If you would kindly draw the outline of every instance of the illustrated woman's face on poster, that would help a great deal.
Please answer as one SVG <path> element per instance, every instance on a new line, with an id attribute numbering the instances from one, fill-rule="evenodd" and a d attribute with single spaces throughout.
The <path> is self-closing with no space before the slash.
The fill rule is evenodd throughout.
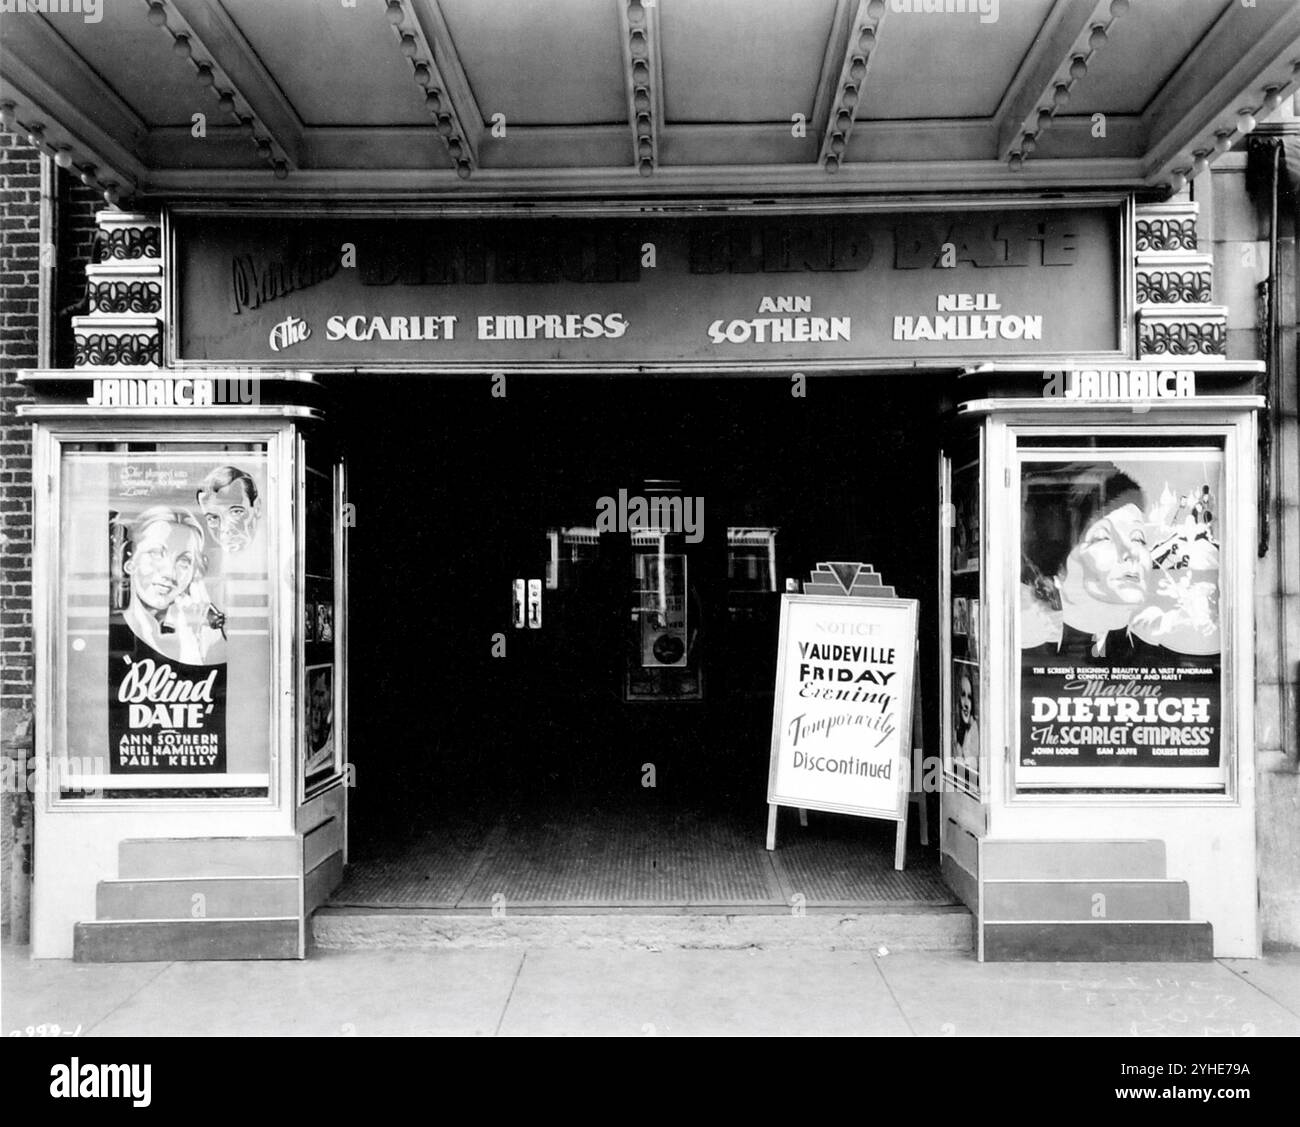
<path id="1" fill-rule="evenodd" d="M 1084 591 L 1096 601 L 1117 604 L 1141 604 L 1146 597 L 1147 583 L 1151 568 L 1148 527 L 1137 504 L 1127 504 L 1091 524 L 1069 555 L 1067 569 L 1078 571 Z"/>
<path id="2" fill-rule="evenodd" d="M 223 467 L 210 473 L 198 492 L 197 497 L 209 533 L 225 552 L 238 553 L 247 548 L 253 539 L 261 511 L 261 504 L 253 479 L 232 467 Z"/>
<path id="3" fill-rule="evenodd" d="M 123 565 L 124 571 L 131 576 L 133 596 L 155 611 L 165 610 L 187 591 L 201 569 L 202 534 L 196 526 L 159 518 L 148 523 L 136 533 L 131 554 Z"/>
<path id="4" fill-rule="evenodd" d="M 958 679 L 958 712 L 961 723 L 965 726 L 969 726 L 973 716 L 973 689 L 970 675 L 963 672 Z"/>

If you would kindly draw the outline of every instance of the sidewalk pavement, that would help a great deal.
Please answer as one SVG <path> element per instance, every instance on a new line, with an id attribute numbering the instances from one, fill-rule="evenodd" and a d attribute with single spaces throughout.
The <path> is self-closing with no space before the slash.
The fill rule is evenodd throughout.
<path id="1" fill-rule="evenodd" d="M 440 949 L 318 952 L 306 961 L 102 964 L 30 959 L 25 948 L 5 947 L 0 962 L 0 1025 L 5 1035 L 44 1023 L 85 1036 L 262 1036 L 577 1035 L 1160 1036 L 1300 1036 L 1300 952 L 1193 964 L 978 963 L 970 953 L 741 950 Z"/>

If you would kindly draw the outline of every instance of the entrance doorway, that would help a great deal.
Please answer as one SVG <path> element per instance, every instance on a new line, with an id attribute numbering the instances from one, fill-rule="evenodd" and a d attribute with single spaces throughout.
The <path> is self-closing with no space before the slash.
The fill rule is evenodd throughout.
<path id="1" fill-rule="evenodd" d="M 799 399 L 786 379 L 511 376 L 504 399 L 492 396 L 488 379 L 380 376 L 339 380 L 336 413 L 344 422 L 356 527 L 350 532 L 351 804 L 351 868 L 334 904 L 481 907 L 498 893 L 511 903 L 788 903 L 792 888 L 835 903 L 863 900 L 953 903 L 938 877 L 936 855 L 913 842 L 904 874 L 892 870 L 893 825 L 813 812 L 805 829 L 790 815 L 775 856 L 762 849 L 780 592 L 825 560 L 864 560 L 920 607 L 924 746 L 937 748 L 937 667 L 937 387 L 916 376 L 814 379 Z M 540 594 L 540 624 L 515 625 L 515 580 L 533 580 Z"/>

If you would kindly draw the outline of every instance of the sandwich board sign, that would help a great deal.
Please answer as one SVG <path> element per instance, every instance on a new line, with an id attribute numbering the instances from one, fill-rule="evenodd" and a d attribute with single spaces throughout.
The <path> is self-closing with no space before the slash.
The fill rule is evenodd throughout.
<path id="1" fill-rule="evenodd" d="M 902 869 L 909 794 L 913 715 L 916 695 L 917 601 L 896 598 L 866 564 L 821 564 L 804 592 L 782 596 L 768 791 L 769 815 L 767 849 L 774 849 L 777 809 L 788 806 L 897 821 L 895 868 Z"/>

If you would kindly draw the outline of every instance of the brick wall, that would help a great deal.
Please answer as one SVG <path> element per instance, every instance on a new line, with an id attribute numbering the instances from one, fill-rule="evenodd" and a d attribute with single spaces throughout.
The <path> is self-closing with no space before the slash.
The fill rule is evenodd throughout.
<path id="1" fill-rule="evenodd" d="M 39 321 L 38 303 L 40 172 L 38 155 L 13 135 L 0 134 L 0 372 L 3 415 L 0 419 L 0 578 L 3 607 L 0 617 L 4 640 L 0 641 L 0 707 L 6 712 L 30 707 L 31 663 L 30 546 L 31 542 L 30 473 L 30 445 L 27 427 L 15 419 L 15 404 L 25 396 L 13 380 L 19 368 L 36 365 Z"/>
<path id="2" fill-rule="evenodd" d="M 16 419 L 16 404 L 25 397 L 14 381 L 18 369 L 36 364 L 39 321 L 38 303 L 40 171 L 38 154 L 11 134 L 0 134 L 0 735 L 3 739 L 8 781 L 26 777 L 20 766 L 28 742 L 16 737 L 21 723 L 30 716 L 32 684 L 31 580 L 31 452 L 28 428 Z M 0 910 L 6 938 L 23 939 L 25 907 L 13 897 L 15 837 L 30 839 L 30 811 L 24 795 L 7 786 L 3 798 L 3 823 L 0 833 L 3 883 Z"/>
<path id="3" fill-rule="evenodd" d="M 29 396 L 15 383 L 18 370 L 38 365 L 41 175 L 39 155 L 19 137 L 0 131 L 0 738 L 8 764 L 0 822 L 0 912 L 5 938 L 24 942 L 26 933 L 25 897 L 13 895 L 24 874 L 14 871 L 15 844 L 30 838 L 30 811 L 26 795 L 8 784 L 25 778 L 33 691 L 33 652 L 31 595 L 32 493 L 30 427 L 16 418 L 17 405 Z M 54 366 L 71 366 L 72 344 L 69 317 L 84 298 L 84 267 L 90 252 L 98 196 L 63 172 L 56 182 L 58 224 L 56 242 L 57 284 L 52 295 L 55 311 L 62 311 L 55 328 Z"/>

